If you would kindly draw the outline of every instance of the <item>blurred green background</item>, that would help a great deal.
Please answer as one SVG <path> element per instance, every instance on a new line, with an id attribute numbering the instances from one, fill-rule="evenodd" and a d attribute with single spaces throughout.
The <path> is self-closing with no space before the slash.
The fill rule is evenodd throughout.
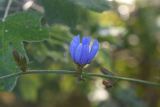
<path id="1" fill-rule="evenodd" d="M 31 42 L 25 41 L 24 43 L 26 51 L 30 61 L 29 66 L 30 69 L 55 69 L 74 70 L 75 66 L 69 55 L 68 47 L 73 36 L 78 34 L 85 35 L 89 35 L 99 40 L 101 46 L 98 54 L 94 60 L 89 66 L 84 69 L 89 72 L 100 72 L 100 68 L 104 67 L 118 75 L 126 77 L 136 78 L 144 80 L 157 82 L 160 83 L 160 0 L 109 0 L 106 4 L 106 0 L 38 0 L 13 0 L 9 10 L 9 15 L 23 11 L 32 12 L 37 12 L 43 16 L 40 20 L 42 25 L 49 29 L 49 38 L 42 42 Z M 0 92 L 0 107 L 160 107 L 160 88 L 145 85 L 132 83 L 124 81 L 120 81 L 114 84 L 113 88 L 106 89 L 102 84 L 102 79 L 95 79 L 83 82 L 78 82 L 76 78 L 71 76 L 62 76 L 47 74 L 42 75 L 35 75 L 21 76 L 18 80 L 16 86 L 12 92 Z M 9 0 L 0 0 L 0 18 L 2 19 Z"/>

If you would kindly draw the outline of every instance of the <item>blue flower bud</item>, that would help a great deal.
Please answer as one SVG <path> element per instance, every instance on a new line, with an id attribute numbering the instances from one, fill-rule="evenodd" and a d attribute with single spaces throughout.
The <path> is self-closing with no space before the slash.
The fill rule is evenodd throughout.
<path id="1" fill-rule="evenodd" d="M 94 40 L 92 46 L 91 43 L 91 39 L 90 37 L 86 37 L 86 36 L 82 38 L 82 44 L 80 41 L 80 36 L 78 35 L 76 36 L 74 36 L 70 44 L 70 54 L 74 62 L 79 65 L 83 66 L 90 63 L 93 59 L 97 53 L 99 49 L 99 44 L 98 40 Z"/>

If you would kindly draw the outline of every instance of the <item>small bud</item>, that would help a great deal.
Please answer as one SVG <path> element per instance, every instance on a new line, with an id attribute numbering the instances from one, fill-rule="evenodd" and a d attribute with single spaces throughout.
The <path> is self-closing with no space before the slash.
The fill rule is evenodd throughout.
<path id="1" fill-rule="evenodd" d="M 15 61 L 17 64 L 20 60 L 20 56 L 19 53 L 15 50 L 14 49 L 12 53 Z"/>
<path id="2" fill-rule="evenodd" d="M 107 69 L 102 67 L 101 69 L 100 67 L 100 71 L 104 74 L 109 75 L 114 75 L 113 72 L 112 72 Z"/>
<path id="3" fill-rule="evenodd" d="M 26 72 L 27 68 L 27 61 L 26 57 L 22 55 L 15 50 L 14 49 L 12 53 L 14 58 L 14 59 L 19 68 L 24 72 Z"/>
<path id="4" fill-rule="evenodd" d="M 113 88 L 113 84 L 112 81 L 108 80 L 103 80 L 102 83 L 105 87 L 107 89 L 111 88 L 112 86 Z"/>
<path id="5" fill-rule="evenodd" d="M 113 87 L 113 86 L 116 82 L 118 80 L 113 79 L 109 79 L 107 80 L 103 80 L 102 83 L 105 87 L 107 89 Z M 116 75 L 112 72 L 111 72 L 107 69 L 102 67 L 100 70 L 104 75 L 108 75 L 112 76 Z"/>

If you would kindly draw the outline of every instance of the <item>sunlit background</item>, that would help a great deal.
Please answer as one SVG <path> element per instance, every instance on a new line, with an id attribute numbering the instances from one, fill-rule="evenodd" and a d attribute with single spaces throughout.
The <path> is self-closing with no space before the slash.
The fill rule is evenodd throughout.
<path id="1" fill-rule="evenodd" d="M 99 40 L 101 45 L 99 53 L 91 64 L 84 69 L 89 72 L 100 72 L 100 68 L 104 67 L 110 70 L 116 75 L 127 77 L 136 78 L 149 81 L 160 82 L 160 0 L 108 0 L 112 8 L 105 11 L 95 11 L 90 6 L 91 10 L 84 7 L 78 9 L 78 6 L 72 14 L 72 7 L 60 5 L 63 2 L 56 2 L 60 4 L 54 4 L 57 0 L 46 0 L 46 3 L 41 0 L 11 0 L 11 4 L 9 12 L 9 15 L 17 12 L 26 11 L 35 11 L 46 16 L 40 20 L 43 26 L 51 26 L 50 39 L 40 43 L 36 42 L 30 43 L 25 42 L 25 48 L 29 57 L 30 61 L 29 65 L 30 69 L 59 69 L 74 70 L 75 66 L 70 58 L 68 50 L 69 43 L 73 35 L 80 33 L 82 35 L 89 35 Z M 20 77 L 15 88 L 12 92 L 0 92 L 0 107 L 160 107 L 160 89 L 156 87 L 153 87 L 141 84 L 132 83 L 125 81 L 108 80 L 113 82 L 112 88 L 106 88 L 102 83 L 103 80 L 99 78 L 95 78 L 89 81 L 82 82 L 78 82 L 76 78 L 71 76 L 61 76 L 46 74 L 48 75 L 32 75 Z M 10 0 L 0 0 L 0 18 L 3 19 L 6 8 Z M 69 7 L 70 12 L 62 12 Z M 65 14 L 62 17 L 58 14 Z M 74 0 L 70 0 L 71 4 Z M 60 19 L 53 19 L 57 17 Z M 72 17 L 69 17 L 70 13 Z M 59 23 L 53 23 L 57 21 Z M 61 7 L 62 11 L 59 10 Z"/>

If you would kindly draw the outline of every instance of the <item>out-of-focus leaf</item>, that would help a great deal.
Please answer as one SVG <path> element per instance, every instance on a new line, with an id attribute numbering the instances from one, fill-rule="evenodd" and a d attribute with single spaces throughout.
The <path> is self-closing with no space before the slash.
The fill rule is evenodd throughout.
<path id="1" fill-rule="evenodd" d="M 31 59 L 34 59 L 38 61 L 38 62 L 42 62 L 48 57 L 53 60 L 56 61 L 58 61 L 56 60 L 64 62 L 68 61 L 68 47 L 70 46 L 68 46 L 72 38 L 72 35 L 69 30 L 70 30 L 69 27 L 61 25 L 54 25 L 50 27 L 50 31 L 49 33 L 50 37 L 51 38 L 46 41 L 39 43 L 31 43 L 27 45 L 27 49 L 29 50 L 28 53 L 32 56 L 34 57 Z"/>
<path id="2" fill-rule="evenodd" d="M 84 0 L 81 2 L 81 0 L 80 1 L 80 2 L 77 0 L 73 1 L 75 0 L 39 0 L 42 5 L 44 6 L 45 12 L 45 16 L 46 20 L 50 23 L 49 24 L 57 23 L 60 24 L 64 24 L 69 26 L 73 28 L 78 24 L 81 23 L 81 24 L 87 21 L 88 21 L 87 15 L 88 13 L 88 9 L 83 8 L 86 7 L 87 7 L 88 4 L 89 6 L 89 2 L 86 2 L 86 6 L 85 5 L 84 6 L 85 2 Z M 84 5 L 83 7 L 81 6 Z M 81 5 L 78 5 L 79 4 Z"/>
<path id="3" fill-rule="evenodd" d="M 36 101 L 38 96 L 38 90 L 42 83 L 38 75 L 34 76 L 36 75 L 30 75 L 32 76 L 27 76 L 20 79 L 21 80 L 19 84 L 20 94 L 25 100 L 30 101 Z"/>
<path id="4" fill-rule="evenodd" d="M 135 89 L 131 87 L 129 87 L 127 82 L 123 82 L 117 86 L 120 88 L 116 88 L 112 89 L 114 90 L 112 95 L 114 96 L 114 99 L 115 97 L 118 101 L 122 102 L 120 103 L 122 104 L 126 107 L 147 107 L 145 103 L 139 98 L 138 97 L 136 94 Z"/>
<path id="5" fill-rule="evenodd" d="M 73 3 L 81 6 L 86 8 L 99 12 L 103 12 L 101 11 L 107 10 L 111 8 L 111 5 L 109 1 L 107 0 L 68 0 L 72 2 L 73 2 Z"/>
<path id="6" fill-rule="evenodd" d="M 109 53 L 109 49 L 101 49 L 99 52 L 98 56 L 103 56 L 101 57 L 97 57 L 97 59 L 101 66 L 110 67 L 112 67 L 111 64 L 112 66 L 111 57 Z M 113 68 L 109 68 L 107 69 L 111 69 Z"/>
<path id="7" fill-rule="evenodd" d="M 20 13 L 14 14 L 8 17 L 5 21 L 6 22 L 0 22 L 0 76 L 1 76 L 13 73 L 20 71 L 17 67 L 12 54 L 13 49 L 17 49 L 16 50 L 24 55 L 26 55 L 25 52 L 22 42 L 24 40 L 41 40 L 47 38 L 48 34 L 48 30 L 40 25 L 40 20 L 41 16 L 39 14 L 30 12 L 23 12 L 25 13 Z M 14 88 L 16 80 L 16 78 L 10 78 L 12 79 L 1 80 L 0 83 L 0 90 L 11 90 Z"/>

